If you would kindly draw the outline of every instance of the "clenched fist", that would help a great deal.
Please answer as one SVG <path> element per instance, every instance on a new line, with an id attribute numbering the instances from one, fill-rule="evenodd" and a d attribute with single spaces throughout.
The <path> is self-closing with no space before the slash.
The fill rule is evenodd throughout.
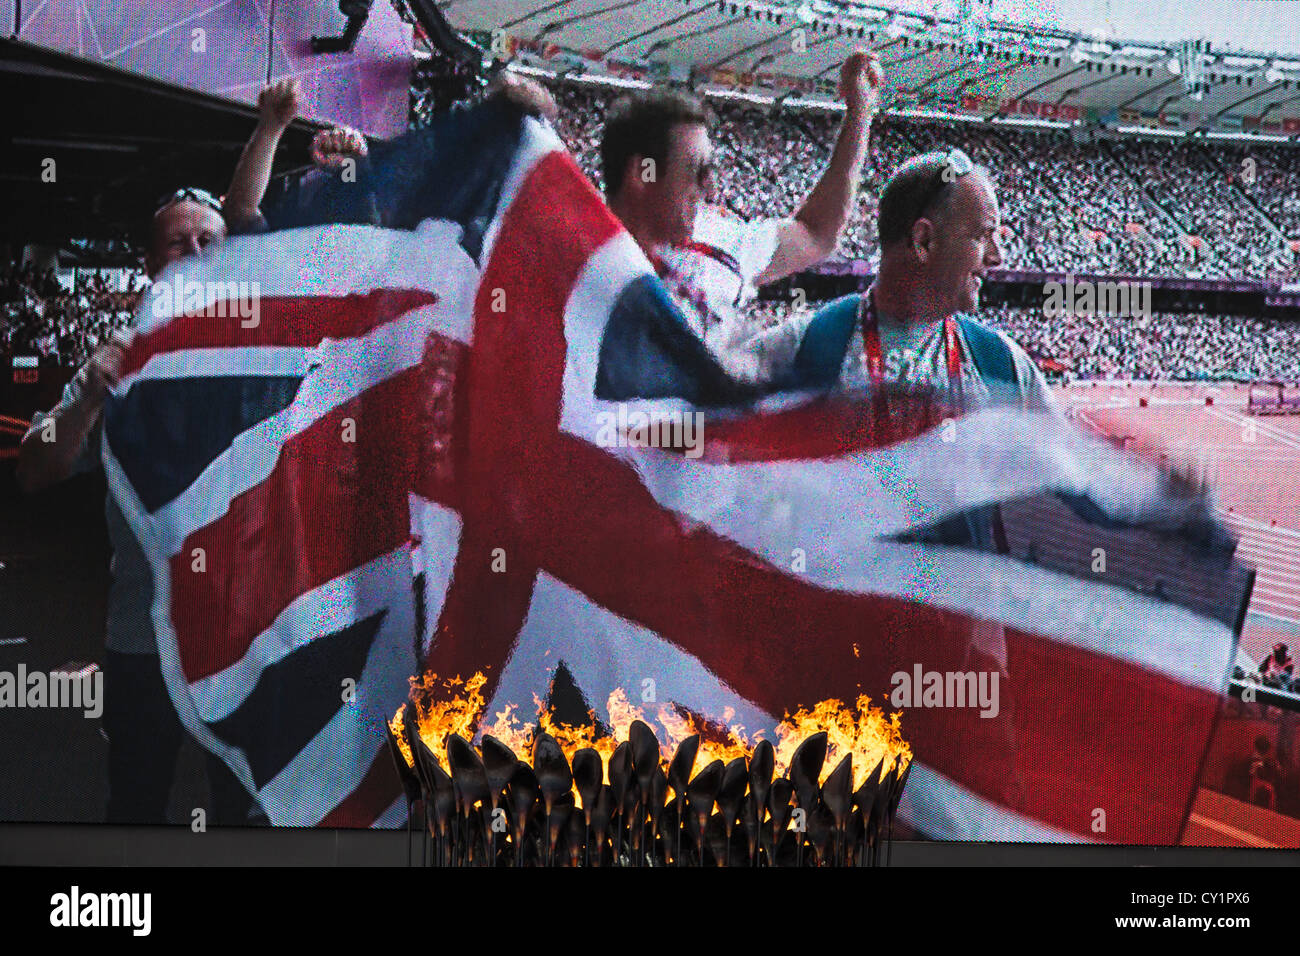
<path id="1" fill-rule="evenodd" d="M 554 123 L 558 116 L 558 107 L 550 92 L 533 80 L 502 70 L 494 78 L 487 88 L 487 96 L 502 96 L 528 114 L 542 117 Z"/>
<path id="2" fill-rule="evenodd" d="M 882 72 L 877 55 L 858 49 L 844 63 L 841 70 L 839 85 L 839 92 L 849 111 L 861 110 L 870 111 L 876 108 L 883 79 Z"/>
<path id="3" fill-rule="evenodd" d="M 85 381 L 84 389 L 87 399 L 96 403 L 102 400 L 112 386 L 119 380 L 125 349 L 130 340 L 130 335 L 123 331 L 118 331 L 95 350 L 84 369 Z"/>
<path id="4" fill-rule="evenodd" d="M 365 137 L 356 130 L 346 127 L 333 127 L 316 134 L 311 143 L 310 154 L 313 163 L 322 168 L 340 168 L 348 158 L 363 158 L 369 153 Z"/>
<path id="5" fill-rule="evenodd" d="M 268 128 L 281 132 L 289 126 L 297 115 L 300 105 L 301 92 L 299 82 L 295 79 L 279 81 L 267 87 L 259 94 L 258 103 L 261 123 Z"/>

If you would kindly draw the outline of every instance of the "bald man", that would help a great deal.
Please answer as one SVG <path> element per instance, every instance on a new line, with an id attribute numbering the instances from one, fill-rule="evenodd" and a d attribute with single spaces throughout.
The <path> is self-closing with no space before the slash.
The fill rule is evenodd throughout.
<path id="1" fill-rule="evenodd" d="M 951 408 L 969 410 L 991 404 L 1015 403 L 1027 408 L 1054 408 L 1043 375 L 1024 351 L 1010 339 L 973 319 L 987 270 L 1003 263 L 997 235 L 1001 224 L 999 205 L 989 176 L 959 150 L 926 154 L 907 161 L 892 175 L 881 193 L 878 223 L 881 257 L 877 278 L 866 294 L 845 296 L 822 309 L 806 331 L 797 354 L 791 385 L 797 387 L 887 384 L 933 387 Z"/>
<path id="2" fill-rule="evenodd" d="M 1026 353 L 1009 338 L 972 318 L 987 271 L 1003 263 L 999 245 L 1000 209 L 990 177 L 959 150 L 926 154 L 907 161 L 892 175 L 882 191 L 878 220 L 881 260 L 876 280 L 867 292 L 843 297 L 820 310 L 804 333 L 787 386 L 796 388 L 847 387 L 917 390 L 958 414 L 998 405 L 1055 411 L 1044 377 Z M 1004 629 L 995 621 L 974 620 L 949 624 L 954 633 L 934 637 L 962 642 L 966 648 L 962 668 L 1008 677 L 1008 657 Z M 956 515 L 931 530 L 944 544 L 981 550 L 1006 549 L 999 508 L 992 505 Z M 1006 692 L 1001 702 L 1003 745 L 971 756 L 994 765 L 1011 786 L 1007 797 L 1014 807 L 1024 800 L 1025 786 L 1017 761 L 1012 719 L 1014 702 Z M 932 803 L 943 798 L 914 786 L 909 800 Z M 935 804 L 929 810 L 932 819 L 941 819 L 949 808 Z M 929 837 L 947 833 L 942 824 Z"/>

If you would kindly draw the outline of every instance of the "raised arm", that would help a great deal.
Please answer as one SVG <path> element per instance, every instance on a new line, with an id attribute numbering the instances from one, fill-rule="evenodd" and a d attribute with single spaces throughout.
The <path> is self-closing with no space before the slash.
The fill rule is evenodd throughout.
<path id="1" fill-rule="evenodd" d="M 755 279 L 755 285 L 766 284 L 821 262 L 835 251 L 846 226 L 855 201 L 860 170 L 867 154 L 870 125 L 876 109 L 882 76 L 876 56 L 859 50 L 846 60 L 841 70 L 840 91 L 847 108 L 830 160 L 821 177 L 793 217 L 780 224 L 777 245 L 770 264 Z"/>
<path id="2" fill-rule="evenodd" d="M 503 69 L 493 79 L 486 91 L 487 97 L 501 96 L 527 113 L 555 123 L 558 118 L 558 106 L 550 92 L 534 80 Z"/>
<path id="3" fill-rule="evenodd" d="M 225 200 L 223 212 L 229 227 L 236 230 L 241 226 L 259 219 L 261 202 L 265 194 L 271 174 L 275 151 L 284 132 L 296 117 L 299 107 L 300 88 L 297 80 L 283 80 L 265 88 L 258 97 L 259 121 L 238 162 Z"/>

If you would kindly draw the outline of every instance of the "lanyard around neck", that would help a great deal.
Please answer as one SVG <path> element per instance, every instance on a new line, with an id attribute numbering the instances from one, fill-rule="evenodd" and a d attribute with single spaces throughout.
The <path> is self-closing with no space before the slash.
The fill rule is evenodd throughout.
<path id="1" fill-rule="evenodd" d="M 873 385 L 878 391 L 884 383 L 884 358 L 879 329 L 879 322 L 872 289 L 860 298 L 859 309 L 863 339 L 864 356 L 867 373 Z M 961 372 L 962 358 L 955 319 L 950 316 L 944 320 L 945 351 L 951 395 L 960 403 L 962 394 Z"/>

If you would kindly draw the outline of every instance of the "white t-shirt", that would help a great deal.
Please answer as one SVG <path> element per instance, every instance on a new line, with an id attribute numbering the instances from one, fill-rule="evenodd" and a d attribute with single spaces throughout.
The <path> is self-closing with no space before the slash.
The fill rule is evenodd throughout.
<path id="1" fill-rule="evenodd" d="M 794 356 L 803 330 L 795 330 L 796 322 L 788 321 L 773 327 L 751 313 L 758 292 L 753 280 L 768 266 L 776 249 L 780 221 L 770 219 L 747 222 L 706 207 L 698 213 L 691 243 L 660 248 L 655 264 L 665 285 L 682 312 L 690 328 L 731 375 L 744 381 L 765 381 Z"/>

